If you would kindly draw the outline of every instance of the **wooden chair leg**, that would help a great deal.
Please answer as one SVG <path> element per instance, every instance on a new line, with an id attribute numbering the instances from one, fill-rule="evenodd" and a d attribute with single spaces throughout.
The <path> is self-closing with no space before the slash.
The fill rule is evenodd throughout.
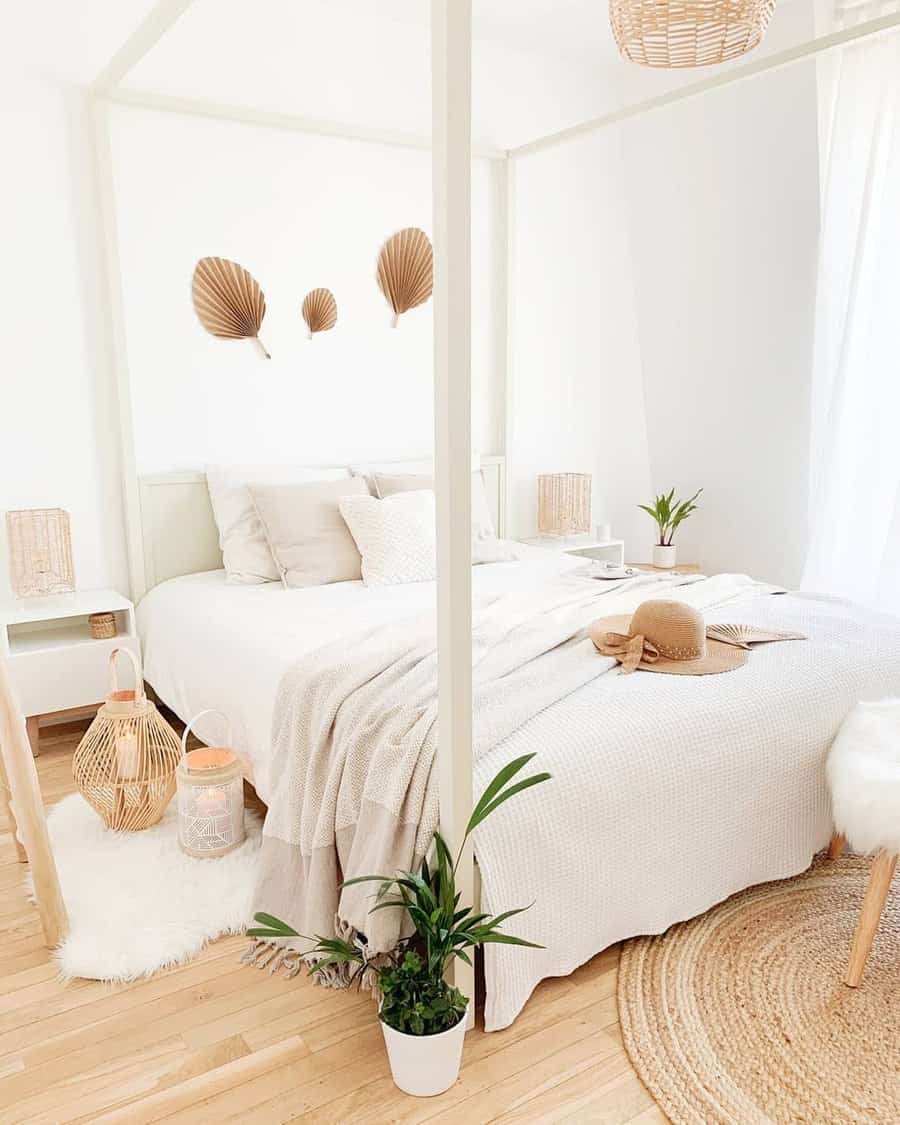
<path id="1" fill-rule="evenodd" d="M 2 755 L 0 755 L 0 809 L 6 816 L 7 823 L 15 845 L 19 862 L 27 862 L 27 855 L 23 844 L 18 834 L 18 827 L 12 806 L 11 797 L 11 792 L 5 768 L 3 764 Z"/>
<path id="2" fill-rule="evenodd" d="M 0 754 L 32 874 L 35 899 L 47 947 L 53 948 L 62 943 L 68 928 L 68 919 L 49 837 L 35 763 L 27 738 L 25 721 L 15 701 L 6 663 L 0 658 Z"/>
<path id="3" fill-rule="evenodd" d="M 877 853 L 874 859 L 860 915 L 852 945 L 845 983 L 851 987 L 857 987 L 860 983 L 881 917 L 898 857 L 882 850 Z"/>
<path id="4" fill-rule="evenodd" d="M 832 837 L 829 847 L 829 859 L 838 859 L 843 853 L 844 848 L 846 844 L 846 836 L 836 832 Z"/>

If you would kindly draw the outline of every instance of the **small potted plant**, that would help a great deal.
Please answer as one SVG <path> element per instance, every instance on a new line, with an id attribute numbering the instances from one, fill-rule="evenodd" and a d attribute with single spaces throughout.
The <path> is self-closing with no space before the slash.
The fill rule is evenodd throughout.
<path id="1" fill-rule="evenodd" d="M 674 488 L 667 494 L 658 494 L 652 507 L 642 504 L 637 506 L 649 514 L 657 524 L 658 532 L 658 540 L 653 549 L 652 566 L 662 569 L 672 569 L 676 564 L 676 548 L 672 542 L 674 534 L 679 526 L 698 506 L 694 503 L 702 492 L 702 487 L 690 499 L 683 501 L 675 498 Z"/>
<path id="2" fill-rule="evenodd" d="M 365 956 L 364 948 L 343 940 L 317 936 L 309 955 L 318 959 L 309 966 L 313 974 L 335 965 L 347 965 L 349 983 L 360 983 L 365 974 L 372 974 L 380 999 L 379 1014 L 394 1082 L 404 1092 L 418 1096 L 435 1096 L 450 1088 L 458 1078 L 470 1000 L 445 980 L 445 972 L 456 957 L 471 965 L 468 951 L 491 942 L 543 948 L 499 929 L 502 923 L 527 908 L 511 909 L 493 917 L 460 905 L 455 878 L 462 850 L 470 834 L 490 813 L 515 794 L 550 778 L 547 772 L 510 782 L 535 755 L 527 754 L 509 763 L 491 781 L 473 810 L 455 861 L 441 835 L 435 832 L 433 865 L 423 862 L 420 873 L 403 871 L 393 877 L 374 875 L 348 879 L 344 885 L 366 882 L 379 884 L 372 911 L 397 907 L 407 912 L 416 930 L 409 938 L 402 940 L 384 965 L 375 966 Z M 259 925 L 247 934 L 271 939 L 303 936 L 273 915 L 259 913 L 254 916 Z"/>

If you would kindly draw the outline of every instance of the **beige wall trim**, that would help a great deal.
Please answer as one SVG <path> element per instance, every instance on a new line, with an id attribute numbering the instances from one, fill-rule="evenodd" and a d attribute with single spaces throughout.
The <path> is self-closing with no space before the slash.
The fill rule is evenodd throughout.
<path id="1" fill-rule="evenodd" d="M 131 90 L 119 88 L 110 97 L 110 101 L 118 105 L 201 117 L 260 127 L 274 128 L 315 135 L 387 146 L 430 151 L 432 146 L 431 137 L 380 129 L 246 106 L 213 102 L 202 99 L 183 98 L 144 90 Z M 482 146 L 472 148 L 472 159 L 506 160 L 506 150 Z"/>
<path id="2" fill-rule="evenodd" d="M 115 89 L 123 79 L 152 49 L 192 4 L 192 0 L 159 0 L 141 23 L 116 52 L 93 82 L 91 88 L 94 93 L 105 94 Z"/>

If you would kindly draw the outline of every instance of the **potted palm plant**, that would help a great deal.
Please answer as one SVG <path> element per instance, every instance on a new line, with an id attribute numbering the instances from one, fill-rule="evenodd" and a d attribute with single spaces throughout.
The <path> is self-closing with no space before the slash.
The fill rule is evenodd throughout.
<path id="1" fill-rule="evenodd" d="M 309 965 L 313 975 L 335 965 L 347 966 L 349 982 L 358 984 L 370 973 L 380 999 L 379 1016 L 395 1084 L 404 1092 L 418 1096 L 434 1096 L 450 1088 L 458 1078 L 470 999 L 445 981 L 446 972 L 456 957 L 471 965 L 470 952 L 489 942 L 543 948 L 499 929 L 503 923 L 528 907 L 508 910 L 493 917 L 460 904 L 455 878 L 462 852 L 470 833 L 510 797 L 551 777 L 545 772 L 512 781 L 534 755 L 530 753 L 512 761 L 496 774 L 473 809 L 455 860 L 439 832 L 434 835 L 432 865 L 425 859 L 419 872 L 400 871 L 396 876 L 368 875 L 347 880 L 344 885 L 372 882 L 378 885 L 371 912 L 395 907 L 407 912 L 415 933 L 400 942 L 384 964 L 373 965 L 360 946 L 338 938 L 316 937 L 308 955 L 317 959 Z M 247 930 L 251 936 L 273 939 L 304 936 L 273 915 L 256 913 L 257 927 Z"/>
<path id="2" fill-rule="evenodd" d="M 649 514 L 657 524 L 658 538 L 653 548 L 653 566 L 662 569 L 670 569 L 676 565 L 676 548 L 672 541 L 675 532 L 680 525 L 698 507 L 695 503 L 702 491 L 701 487 L 690 499 L 682 501 L 676 498 L 674 488 L 667 494 L 659 494 L 652 506 L 640 504 L 638 507 Z"/>

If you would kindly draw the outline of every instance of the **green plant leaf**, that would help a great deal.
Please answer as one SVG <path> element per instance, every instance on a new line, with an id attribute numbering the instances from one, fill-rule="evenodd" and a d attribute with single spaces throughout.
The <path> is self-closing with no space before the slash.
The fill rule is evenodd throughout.
<path id="1" fill-rule="evenodd" d="M 486 807 L 507 783 L 513 777 L 530 761 L 536 756 L 533 752 L 515 759 L 502 768 L 488 785 L 472 811 L 466 830 L 467 837 L 477 824 L 481 822 Z"/>
<path id="2" fill-rule="evenodd" d="M 550 779 L 551 774 L 544 772 L 522 780 L 509 787 L 497 796 L 491 804 L 484 808 L 477 820 L 471 823 L 473 828 L 483 821 L 487 816 L 511 797 L 533 786 Z"/>
<path id="3" fill-rule="evenodd" d="M 341 882 L 340 888 L 370 882 L 393 883 L 395 880 L 390 877 L 379 875 L 368 875 L 364 876 L 358 876 Z"/>
<path id="4" fill-rule="evenodd" d="M 262 925 L 246 929 L 247 935 L 254 937 L 276 938 L 295 937 L 304 937 L 287 923 L 280 919 L 264 912 L 257 912 L 253 918 Z"/>
<path id="5" fill-rule="evenodd" d="M 535 943 L 504 933 L 496 932 L 487 935 L 480 939 L 480 944 L 495 943 L 515 945 L 541 949 L 545 947 L 537 943 Z"/>

